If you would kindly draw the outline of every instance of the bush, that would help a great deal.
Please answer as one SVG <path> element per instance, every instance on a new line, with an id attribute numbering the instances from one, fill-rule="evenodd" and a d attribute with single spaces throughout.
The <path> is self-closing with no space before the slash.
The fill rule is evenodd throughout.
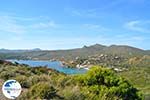
<path id="1" fill-rule="evenodd" d="M 7 80 L 11 78 L 16 76 L 16 74 L 12 72 L 8 71 L 4 71 L 0 73 L 0 78 L 5 79 L 3 80 Z"/>
<path id="2" fill-rule="evenodd" d="M 85 75 L 79 76 L 78 75 L 79 82 L 83 82 L 81 84 L 84 88 L 86 85 L 88 92 L 92 95 L 100 96 L 100 95 L 102 96 L 97 98 L 101 98 L 103 96 L 100 94 L 106 95 L 106 97 L 117 97 L 121 99 L 128 100 L 141 100 L 142 98 L 142 96 L 137 89 L 132 86 L 129 82 L 122 78 L 118 76 L 112 71 L 109 69 L 98 67 L 94 67 L 88 71 Z M 98 97 L 93 97 L 96 98 Z"/>
<path id="3" fill-rule="evenodd" d="M 69 86 L 67 87 L 66 85 L 66 87 L 61 90 L 63 91 L 60 91 L 65 98 L 65 100 L 85 100 L 86 98 L 84 94 L 80 91 L 80 87 L 78 86 Z"/>
<path id="4" fill-rule="evenodd" d="M 27 94 L 28 97 L 30 97 L 30 99 L 52 99 L 58 97 L 57 93 L 56 95 L 57 91 L 53 86 L 52 86 L 48 83 L 37 83 L 39 84 L 35 84 L 34 87 L 33 85 Z"/>
<path id="5" fill-rule="evenodd" d="M 32 86 L 40 82 L 49 82 L 51 80 L 49 76 L 45 75 L 32 75 L 34 76 L 30 76 L 28 79 L 29 83 L 30 81 L 31 86 Z"/>
<path id="6" fill-rule="evenodd" d="M 16 80 L 17 81 L 21 84 L 22 89 L 23 88 L 29 88 L 31 86 L 31 82 L 27 79 L 29 78 L 25 76 L 18 76 L 15 78 Z"/>
<path id="7" fill-rule="evenodd" d="M 44 74 L 48 74 L 48 70 L 47 67 L 35 67 L 31 69 L 31 72 L 38 75 Z"/>

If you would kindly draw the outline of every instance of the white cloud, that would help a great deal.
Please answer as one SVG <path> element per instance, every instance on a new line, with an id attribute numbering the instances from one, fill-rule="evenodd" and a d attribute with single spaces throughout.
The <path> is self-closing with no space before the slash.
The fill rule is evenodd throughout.
<path id="1" fill-rule="evenodd" d="M 83 28 L 87 28 L 85 29 L 90 30 L 104 33 L 106 32 L 110 32 L 110 29 L 109 29 L 98 24 L 83 24 Z"/>
<path id="2" fill-rule="evenodd" d="M 9 33 L 20 34 L 25 33 L 25 29 L 23 25 L 20 24 L 15 20 L 11 17 L 5 16 L 0 16 L 0 31 L 5 33 L 5 32 Z"/>
<path id="3" fill-rule="evenodd" d="M 0 15 L 0 34 L 6 34 L 10 36 L 21 37 L 26 34 L 28 34 L 34 31 L 35 33 L 40 32 L 44 33 L 42 32 L 47 31 L 54 28 L 58 27 L 59 25 L 57 24 L 53 21 L 46 17 L 41 16 L 37 17 L 22 17 L 10 15 L 9 16 L 7 15 L 8 16 L 2 15 Z M 42 28 L 42 31 L 41 30 Z"/>
<path id="4" fill-rule="evenodd" d="M 125 4 L 123 3 L 127 1 L 125 0 L 113 0 L 107 1 L 107 0 L 103 2 L 101 2 L 101 5 L 100 3 L 99 7 L 90 8 L 86 9 L 82 9 L 72 8 L 70 7 L 63 9 L 72 16 L 76 16 L 86 18 L 96 18 L 107 17 L 103 15 L 106 14 L 107 14 L 109 8 L 110 9 L 111 9 L 121 4 Z"/>
<path id="5" fill-rule="evenodd" d="M 57 26 L 57 25 L 54 21 L 51 21 L 47 22 L 42 22 L 33 24 L 29 27 L 39 29 L 52 28 L 56 28 Z"/>
<path id="6" fill-rule="evenodd" d="M 98 9 L 94 8 L 96 9 L 85 9 L 87 10 L 83 9 L 78 9 L 70 8 L 66 8 L 65 11 L 67 12 L 72 16 L 86 17 L 91 18 L 99 18 L 100 17 L 98 13 L 97 12 Z"/>
<path id="7" fill-rule="evenodd" d="M 150 26 L 150 21 L 144 21 L 136 20 L 134 21 L 130 21 L 126 23 L 125 23 L 124 27 L 129 30 L 130 30 L 143 33 L 150 33 L 150 29 L 147 27 Z"/>

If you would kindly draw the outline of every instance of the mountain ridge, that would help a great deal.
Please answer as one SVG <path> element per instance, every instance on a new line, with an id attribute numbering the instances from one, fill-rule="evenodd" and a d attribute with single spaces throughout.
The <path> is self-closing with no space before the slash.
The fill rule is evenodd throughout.
<path id="1" fill-rule="evenodd" d="M 83 46 L 82 48 L 78 48 L 65 50 L 43 50 L 39 49 L 33 50 L 29 50 L 15 51 L 11 52 L 11 49 L 9 52 L 5 52 L 5 55 L 4 53 L 0 51 L 0 59 L 4 58 L 5 59 L 13 59 L 17 58 L 26 59 L 37 59 L 42 60 L 59 59 L 75 59 L 76 57 L 80 57 L 82 58 L 94 55 L 104 54 L 113 55 L 126 56 L 124 57 L 137 56 L 150 55 L 150 50 L 145 50 L 130 46 L 126 45 L 113 45 L 107 46 L 99 44 L 93 44 L 95 45 L 87 46 Z"/>

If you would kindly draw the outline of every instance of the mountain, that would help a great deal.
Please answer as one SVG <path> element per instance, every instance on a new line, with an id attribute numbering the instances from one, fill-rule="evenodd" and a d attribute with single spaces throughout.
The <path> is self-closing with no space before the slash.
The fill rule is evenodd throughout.
<path id="1" fill-rule="evenodd" d="M 41 51 L 41 49 L 39 48 L 35 48 L 30 50 L 28 51 Z"/>
<path id="2" fill-rule="evenodd" d="M 85 48 L 92 48 L 96 50 L 96 49 L 100 50 L 101 48 L 101 50 L 107 47 L 107 46 L 99 44 L 94 44 L 96 45 L 86 46 L 82 47 Z"/>
<path id="3" fill-rule="evenodd" d="M 72 49 L 66 50 L 43 50 L 36 48 L 37 49 L 27 50 L 9 50 L 1 49 L 0 52 L 0 59 L 16 59 L 14 58 L 21 59 L 38 59 L 42 60 L 59 59 L 75 59 L 77 57 L 84 58 L 89 56 L 102 54 L 113 55 L 117 55 L 125 57 L 130 57 L 139 56 L 150 55 L 150 50 L 144 50 L 137 48 L 125 45 L 115 45 L 107 46 L 99 44 L 95 44 L 95 45 L 88 46 L 84 46 L 81 48 Z"/>
<path id="4" fill-rule="evenodd" d="M 142 55 L 147 55 L 147 52 L 144 50 L 137 48 L 125 45 L 112 45 L 106 48 L 105 49 L 106 54 L 107 53 L 119 55 L 124 55 L 125 57 L 125 55 L 129 56 Z"/>
<path id="5" fill-rule="evenodd" d="M 32 49 L 26 50 L 11 50 L 2 48 L 1 50 L 0 48 L 0 53 L 20 53 L 24 52 L 37 51 L 41 51 L 41 49 L 39 48 Z"/>

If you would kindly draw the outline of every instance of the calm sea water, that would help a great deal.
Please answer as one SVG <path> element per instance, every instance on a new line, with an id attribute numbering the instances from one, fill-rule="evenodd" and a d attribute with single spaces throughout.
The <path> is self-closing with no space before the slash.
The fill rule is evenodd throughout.
<path id="1" fill-rule="evenodd" d="M 79 74 L 84 73 L 88 70 L 84 69 L 71 68 L 67 68 L 63 66 L 62 66 L 61 62 L 57 61 L 49 62 L 51 61 L 40 61 L 26 60 L 8 60 L 14 63 L 15 62 L 19 63 L 20 64 L 26 64 L 32 67 L 41 66 L 48 66 L 46 67 L 51 68 L 59 71 L 67 74 Z"/>

